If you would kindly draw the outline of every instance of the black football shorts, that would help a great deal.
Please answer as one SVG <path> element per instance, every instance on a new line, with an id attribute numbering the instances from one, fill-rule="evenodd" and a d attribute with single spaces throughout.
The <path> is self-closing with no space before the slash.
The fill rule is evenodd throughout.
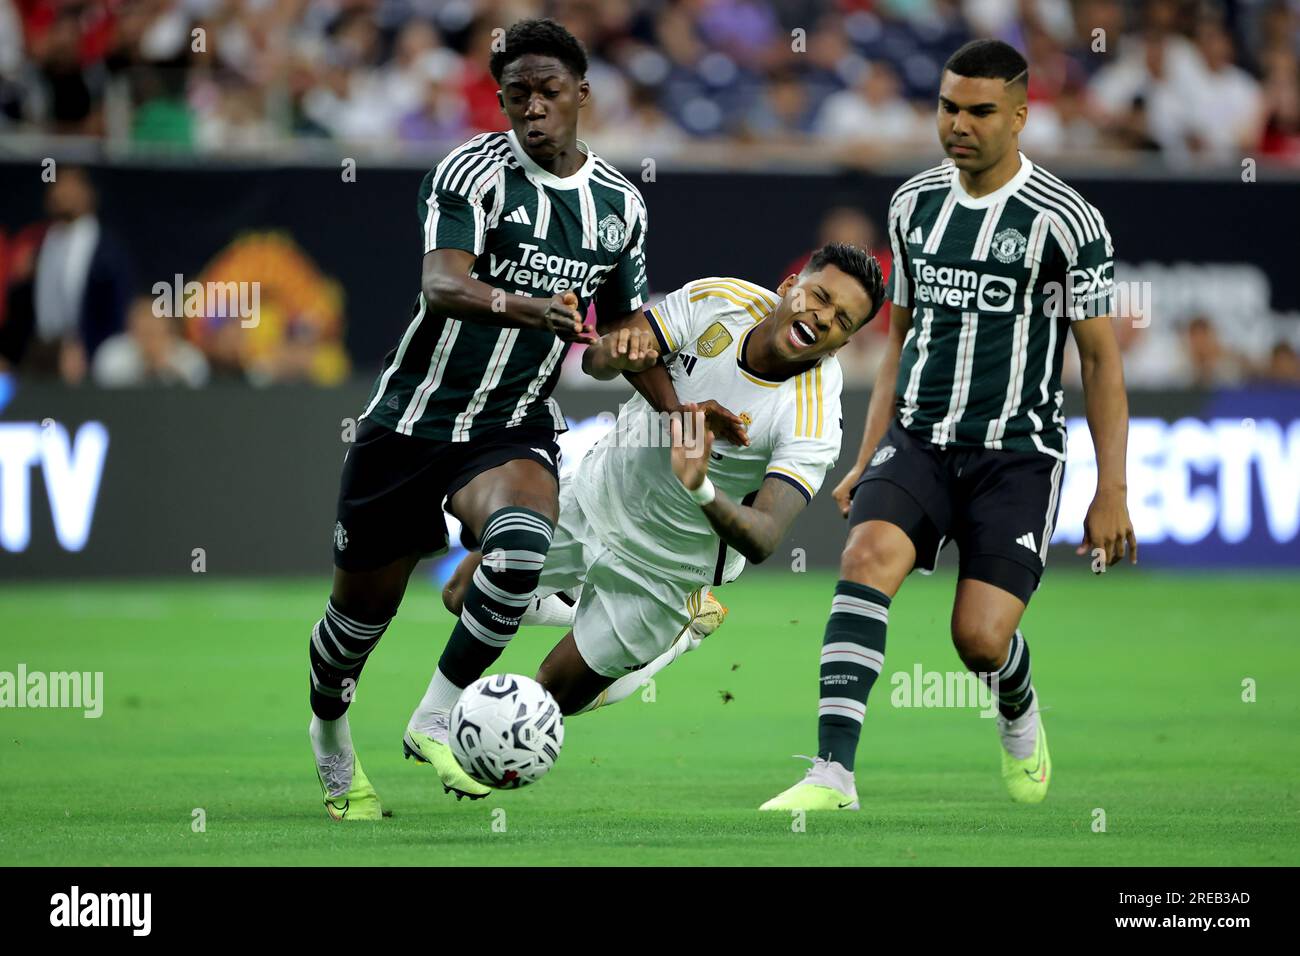
<path id="1" fill-rule="evenodd" d="M 361 421 L 344 461 L 334 529 L 333 552 L 335 566 L 347 571 L 370 571 L 415 552 L 425 558 L 445 550 L 449 542 L 442 504 L 479 474 L 513 459 L 528 459 L 542 464 L 558 479 L 561 452 L 551 429 L 501 427 L 467 442 L 446 442 L 399 434 L 366 418 Z M 477 546 L 467 530 L 461 536 L 467 547 Z"/>
<path id="2" fill-rule="evenodd" d="M 909 432 L 895 418 L 853 491 L 850 525 L 874 519 L 898 525 L 911 538 L 917 553 L 915 568 L 925 573 L 933 572 L 940 551 L 949 541 L 956 542 L 959 553 L 959 577 L 981 580 L 1007 590 L 1027 603 L 1041 578 L 1057 516 L 1064 463 L 1046 454 L 971 447 L 939 448 L 921 436 Z"/>

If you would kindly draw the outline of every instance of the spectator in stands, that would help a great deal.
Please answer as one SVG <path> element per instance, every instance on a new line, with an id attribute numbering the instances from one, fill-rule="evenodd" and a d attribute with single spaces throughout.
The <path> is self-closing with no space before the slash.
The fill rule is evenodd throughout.
<path id="1" fill-rule="evenodd" d="M 78 9 L 70 6 L 58 11 L 48 30 L 33 48 L 33 57 L 40 64 L 39 83 L 33 90 L 25 111 L 46 121 L 53 132 L 82 135 L 98 135 L 102 133 L 101 103 L 104 74 L 99 64 L 83 65 L 80 53 L 81 31 Z"/>
<path id="2" fill-rule="evenodd" d="M 1214 326 L 1206 316 L 1196 316 L 1188 324 L 1185 331 L 1185 346 L 1189 379 L 1182 384 L 1205 388 L 1239 385 L 1246 376 L 1247 364 L 1242 357 L 1223 345 Z"/>
<path id="3" fill-rule="evenodd" d="M 177 319 L 156 313 L 151 297 L 141 296 L 134 300 L 128 313 L 127 330 L 106 340 L 95 355 L 92 367 L 92 381 L 102 387 L 132 387 L 150 385 L 182 385 L 194 388 L 203 386 L 208 381 L 208 365 L 201 352 L 180 337 Z"/>
<path id="4" fill-rule="evenodd" d="M 85 379 L 91 358 L 106 338 L 123 328 L 131 280 L 126 254 L 98 218 L 96 192 L 85 172 L 72 166 L 56 167 L 57 177 L 45 194 L 49 221 L 37 227 L 36 252 L 27 262 L 25 270 L 11 277 L 5 339 L 7 356 L 24 376 L 55 376 L 72 385 Z"/>
<path id="5" fill-rule="evenodd" d="M 677 153 L 688 140 L 686 133 L 659 108 L 655 90 L 639 85 L 632 88 L 629 95 L 627 115 L 585 136 L 598 154 L 631 155 L 642 152 L 657 159 Z"/>
<path id="6" fill-rule="evenodd" d="M 1264 128 L 1261 152 L 1269 155 L 1300 160 L 1300 25 L 1285 3 L 1277 3 L 1262 18 L 1263 45 L 1257 57 L 1263 79 L 1262 90 L 1264 117 Z"/>
<path id="7" fill-rule="evenodd" d="M 739 132 L 743 135 L 757 139 L 766 144 L 786 145 L 806 142 L 813 125 L 812 105 L 807 89 L 793 70 L 782 69 L 774 72 L 769 78 L 759 97 L 745 116 Z"/>
<path id="8" fill-rule="evenodd" d="M 1268 362 L 1262 371 L 1261 380 L 1273 384 L 1293 386 L 1300 386 L 1300 358 L 1292 345 L 1285 341 L 1278 341 L 1271 350 Z"/>
<path id="9" fill-rule="evenodd" d="M 892 147 L 913 146 L 933 132 L 901 95 L 901 83 L 893 67 L 887 61 L 879 60 L 863 68 L 857 83 L 851 88 L 832 94 L 823 104 L 817 116 L 814 127 L 817 135 L 825 139 L 849 143 L 859 150 L 865 143 Z"/>
<path id="10" fill-rule="evenodd" d="M 1152 0 L 1146 6 L 1146 21 L 1142 34 L 1122 38 L 1116 61 L 1099 71 L 1091 83 L 1090 92 L 1100 114 L 1121 146 L 1144 148 L 1153 143 L 1173 162 L 1185 161 L 1197 145 L 1199 93 L 1206 86 L 1207 70 L 1194 44 L 1175 31 L 1177 9 L 1172 0 Z"/>
<path id="11" fill-rule="evenodd" d="M 1264 102 L 1259 83 L 1246 71 L 1235 65 L 1232 38 L 1217 20 L 1203 19 L 1197 27 L 1197 45 L 1206 66 L 1200 91 L 1188 91 L 1186 95 L 1195 100 L 1195 146 L 1207 159 L 1233 163 L 1255 151 L 1260 144 L 1265 116 Z"/>

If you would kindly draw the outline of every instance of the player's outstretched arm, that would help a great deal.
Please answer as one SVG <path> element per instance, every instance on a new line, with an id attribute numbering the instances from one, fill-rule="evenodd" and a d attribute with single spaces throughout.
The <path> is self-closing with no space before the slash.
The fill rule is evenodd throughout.
<path id="1" fill-rule="evenodd" d="M 835 488 L 832 494 L 844 517 L 848 516 L 852 491 L 880 441 L 887 430 L 894 414 L 894 397 L 903 344 L 912 322 L 912 309 L 893 305 L 891 309 L 889 337 L 873 388 L 861 445 L 854 465 Z"/>
<path id="2" fill-rule="evenodd" d="M 764 480 L 752 505 L 739 504 L 713 486 L 706 476 L 713 436 L 705 425 L 703 413 L 695 406 L 687 405 L 685 409 L 693 415 L 694 434 L 684 437 L 682 423 L 675 418 L 670 422 L 672 467 L 677 478 L 698 503 L 714 529 L 725 543 L 745 556 L 752 563 L 761 563 L 773 553 L 807 503 L 806 497 L 786 481 L 771 477 Z"/>
<path id="3" fill-rule="evenodd" d="M 1131 564 L 1137 561 L 1137 544 L 1127 507 L 1126 458 L 1128 411 L 1121 356 L 1109 316 L 1072 321 L 1071 327 L 1079 352 L 1087 421 L 1094 444 L 1097 462 L 1097 489 L 1084 521 L 1085 536 L 1076 553 L 1086 555 L 1096 548 L 1104 550 L 1107 566 L 1124 558 L 1126 547 Z"/>
<path id="4" fill-rule="evenodd" d="M 676 392 L 670 373 L 658 354 L 659 346 L 644 312 L 639 310 L 628 313 L 609 323 L 600 323 L 600 328 L 608 334 L 625 328 L 649 334 L 656 347 L 655 359 L 638 369 L 623 369 L 622 374 L 645 399 L 656 412 L 683 413 L 685 409 Z M 745 425 L 737 415 L 713 400 L 707 400 L 697 406 L 705 415 L 706 424 L 712 434 L 742 448 L 750 443 Z M 595 370 L 600 361 L 590 347 L 583 355 L 583 371 L 597 378 L 612 378 L 613 374 L 597 374 Z"/>
<path id="5" fill-rule="evenodd" d="M 594 329 L 588 329 L 578 311 L 579 301 L 575 293 L 567 292 L 548 298 L 512 295 L 470 276 L 476 258 L 468 250 L 441 248 L 427 252 L 423 259 L 422 288 L 429 310 L 465 321 L 504 327 L 547 330 L 570 342 L 594 342 L 597 337 Z"/>

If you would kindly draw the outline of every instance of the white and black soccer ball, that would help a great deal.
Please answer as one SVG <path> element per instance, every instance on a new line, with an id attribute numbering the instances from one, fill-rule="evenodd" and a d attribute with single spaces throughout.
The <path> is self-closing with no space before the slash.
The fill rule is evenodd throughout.
<path id="1" fill-rule="evenodd" d="M 465 688 L 450 715 L 450 746 L 457 760 L 468 775 L 486 786 L 501 789 L 513 789 L 536 782 L 549 771 L 558 757 L 563 743 L 564 727 L 561 711 L 553 696 L 534 679 L 515 674 L 499 674 L 481 678 Z"/>

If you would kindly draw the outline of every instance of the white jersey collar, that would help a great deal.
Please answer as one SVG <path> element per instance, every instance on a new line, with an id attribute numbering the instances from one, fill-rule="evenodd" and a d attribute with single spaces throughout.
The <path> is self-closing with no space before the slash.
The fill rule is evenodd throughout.
<path id="1" fill-rule="evenodd" d="M 586 184 L 594 167 L 595 155 L 585 142 L 580 139 L 576 141 L 578 148 L 586 154 L 586 160 L 578 170 L 568 177 L 559 177 L 542 168 L 528 155 L 519 142 L 513 130 L 509 130 L 506 134 L 513 154 L 521 166 L 530 177 L 541 184 L 558 189 L 574 189 Z"/>
<path id="2" fill-rule="evenodd" d="M 983 209 L 1006 200 L 1022 186 L 1032 174 L 1033 165 L 1024 154 L 1018 153 L 1021 165 L 1015 175 L 1002 186 L 991 193 L 977 198 L 970 196 L 961 184 L 959 171 L 954 165 L 952 173 L 952 189 L 956 201 L 968 209 Z"/>

